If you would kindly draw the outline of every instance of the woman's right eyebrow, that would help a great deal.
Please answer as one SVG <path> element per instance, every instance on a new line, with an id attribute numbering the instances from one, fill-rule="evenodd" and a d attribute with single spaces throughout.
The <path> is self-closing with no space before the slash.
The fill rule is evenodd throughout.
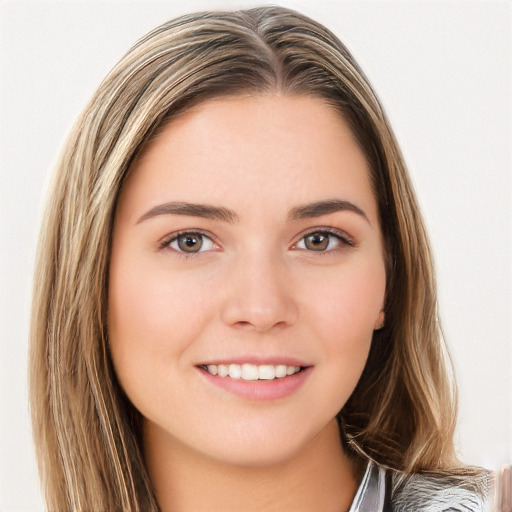
<path id="1" fill-rule="evenodd" d="M 239 219 L 238 215 L 233 211 L 224 207 L 220 207 L 211 205 L 182 202 L 169 202 L 153 207 L 137 220 L 136 225 L 148 219 L 161 215 L 166 215 L 170 214 L 191 216 L 223 221 L 231 223 L 237 222 Z"/>

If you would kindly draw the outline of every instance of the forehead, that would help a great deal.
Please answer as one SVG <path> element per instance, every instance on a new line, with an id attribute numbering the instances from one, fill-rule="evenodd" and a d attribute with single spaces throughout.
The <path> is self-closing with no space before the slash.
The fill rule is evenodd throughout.
<path id="1" fill-rule="evenodd" d="M 282 205 L 283 209 L 291 207 L 293 202 L 306 202 L 341 196 L 363 202 L 372 215 L 375 209 L 366 160 L 347 124 L 338 112 L 321 99 L 309 96 L 292 97 L 269 95 L 225 98 L 207 101 L 186 112 L 166 125 L 134 164 L 121 196 L 129 196 L 140 202 L 188 201 L 232 203 L 225 206 L 236 209 L 248 204 Z"/>

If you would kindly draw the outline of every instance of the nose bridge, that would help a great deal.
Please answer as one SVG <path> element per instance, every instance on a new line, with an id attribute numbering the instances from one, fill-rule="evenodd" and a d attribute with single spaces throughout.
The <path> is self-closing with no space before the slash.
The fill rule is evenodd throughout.
<path id="1" fill-rule="evenodd" d="M 249 328 L 259 332 L 264 332 L 276 327 L 282 327 L 293 324 L 297 317 L 298 312 L 293 290 L 290 273 L 290 269 L 281 255 L 260 245 L 245 251 L 239 255 L 228 273 L 226 288 L 227 294 L 222 313 L 224 322 L 232 326 Z"/>

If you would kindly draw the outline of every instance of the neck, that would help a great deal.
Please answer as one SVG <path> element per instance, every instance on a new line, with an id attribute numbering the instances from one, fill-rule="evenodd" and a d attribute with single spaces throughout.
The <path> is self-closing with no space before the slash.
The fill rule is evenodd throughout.
<path id="1" fill-rule="evenodd" d="M 275 464 L 255 467 L 239 466 L 212 459 L 191 449 L 175 440 L 171 440 L 153 424 L 146 424 L 144 428 L 144 448 L 146 461 L 155 492 L 162 512 L 181 512 L 193 510 L 197 512 L 231 512 L 243 510 L 247 512 L 265 512 L 287 510 L 338 512 L 349 510 L 357 488 L 358 470 L 344 452 L 341 444 L 337 422 L 333 420 L 304 450 L 287 460 Z"/>

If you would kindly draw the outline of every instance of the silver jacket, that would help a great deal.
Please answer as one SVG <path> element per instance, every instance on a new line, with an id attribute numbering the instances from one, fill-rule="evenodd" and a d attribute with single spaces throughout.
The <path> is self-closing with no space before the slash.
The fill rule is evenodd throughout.
<path id="1" fill-rule="evenodd" d="M 483 471 L 479 477 L 419 475 L 410 476 L 401 481 L 391 472 L 370 461 L 367 466 L 349 512 L 486 512 L 490 510 L 490 497 L 493 479 L 491 473 Z"/>

